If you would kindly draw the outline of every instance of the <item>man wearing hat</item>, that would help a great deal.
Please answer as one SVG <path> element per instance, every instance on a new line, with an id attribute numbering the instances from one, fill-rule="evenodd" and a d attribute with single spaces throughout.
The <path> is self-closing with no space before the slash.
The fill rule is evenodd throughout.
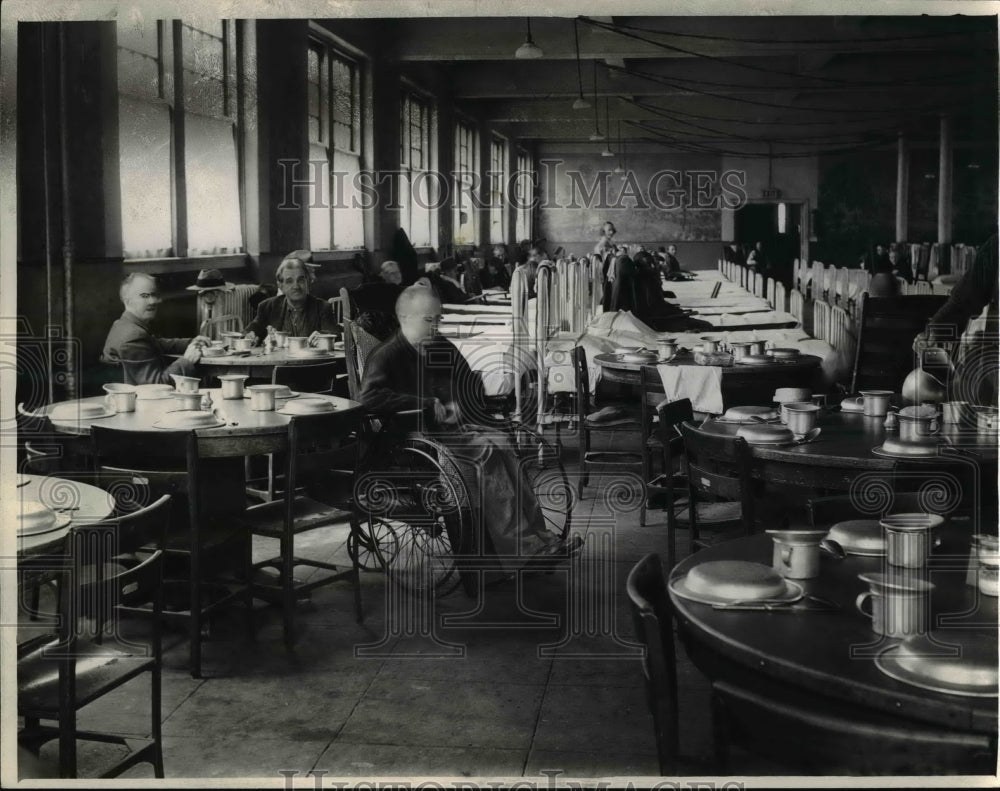
<path id="1" fill-rule="evenodd" d="M 125 383 L 136 384 L 172 384 L 170 374 L 197 376 L 195 365 L 200 358 L 202 346 L 210 342 L 208 338 L 200 335 L 192 339 L 155 337 L 148 326 L 156 315 L 160 299 L 155 277 L 145 273 L 130 273 L 120 286 L 120 296 L 125 309 L 121 317 L 115 321 L 109 331 L 101 359 L 108 364 L 123 363 Z M 175 359 L 171 355 L 182 355 Z"/>
<path id="2" fill-rule="evenodd" d="M 298 250 L 286 257 L 276 269 L 276 282 L 281 293 L 260 303 L 256 316 L 245 330 L 245 336 L 258 343 L 266 337 L 269 326 L 294 336 L 311 337 L 317 333 L 332 333 L 338 330 L 332 308 L 328 302 L 310 294 L 310 287 L 315 278 L 310 266 L 311 255 L 310 251 Z"/>

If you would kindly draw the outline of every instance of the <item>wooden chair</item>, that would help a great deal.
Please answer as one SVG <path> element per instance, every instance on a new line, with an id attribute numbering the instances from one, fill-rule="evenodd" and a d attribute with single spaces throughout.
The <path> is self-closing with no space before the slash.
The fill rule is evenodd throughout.
<path id="1" fill-rule="evenodd" d="M 273 368 L 272 383 L 286 385 L 291 389 L 299 392 L 332 395 L 336 377 L 342 370 L 342 364 L 336 361 L 304 365 L 278 365 Z"/>
<path id="2" fill-rule="evenodd" d="M 692 403 L 688 398 L 672 402 L 662 401 L 657 407 L 658 422 L 656 427 L 659 435 L 659 447 L 662 453 L 662 474 L 647 480 L 648 507 L 657 508 L 665 512 L 667 521 L 667 565 L 671 569 L 676 561 L 676 532 L 679 521 L 688 522 L 688 481 L 682 466 L 684 443 L 678 427 L 683 423 L 694 419 Z"/>
<path id="3" fill-rule="evenodd" d="M 377 338 L 366 331 L 353 321 L 347 320 L 344 325 L 345 360 L 347 371 L 350 399 L 358 400 L 360 396 L 364 365 L 368 357 L 381 343 Z"/>
<path id="4" fill-rule="evenodd" d="M 884 389 L 898 392 L 906 376 L 916 366 L 912 346 L 914 338 L 924 330 L 929 320 L 946 301 L 944 296 L 925 295 L 901 297 L 872 297 L 865 294 L 861 300 L 856 353 L 852 375 L 851 392 L 857 392 L 863 389 Z"/>
<path id="5" fill-rule="evenodd" d="M 327 300 L 332 309 L 335 323 L 342 326 L 345 314 L 349 315 L 350 307 L 350 301 L 346 294 L 346 289 L 342 288 L 338 297 L 332 297 Z"/>
<path id="6" fill-rule="evenodd" d="M 67 537 L 66 550 L 69 565 L 64 569 L 59 587 L 58 633 L 42 636 L 17 649 L 18 714 L 24 718 L 24 727 L 18 732 L 18 743 L 37 758 L 41 746 L 52 739 L 59 739 L 59 777 L 77 778 L 77 740 L 93 741 L 126 746 L 130 752 L 100 774 L 101 778 L 115 777 L 138 763 L 149 762 L 157 778 L 164 778 L 161 731 L 161 618 L 163 602 L 164 541 L 168 524 L 170 497 L 165 495 L 146 507 L 126 516 L 92 525 L 74 528 Z M 78 710 L 145 673 L 150 674 L 150 735 L 139 748 L 129 743 L 139 739 L 108 732 L 85 731 L 77 729 Z M 136 603 L 149 603 L 149 644 L 144 645 L 118 639 L 116 614 Z M 55 726 L 42 723 L 55 720 Z"/>
<path id="7" fill-rule="evenodd" d="M 356 552 L 352 557 L 352 566 L 347 570 L 328 562 L 297 556 L 295 550 L 295 537 L 305 532 L 347 522 L 356 538 L 361 528 L 353 505 L 354 471 L 358 466 L 359 431 L 361 422 L 359 410 L 293 417 L 289 423 L 284 457 L 283 498 L 251 507 L 240 517 L 241 524 L 255 535 L 279 540 L 279 555 L 254 564 L 255 569 L 270 567 L 277 569 L 279 576 L 275 585 L 256 585 L 254 589 L 264 594 L 279 594 L 283 612 L 283 627 L 286 646 L 291 647 L 295 641 L 294 618 L 296 597 L 318 587 L 347 579 L 353 584 L 356 620 L 362 622 L 359 569 Z M 301 566 L 335 572 L 307 582 L 297 582 L 294 577 L 295 568 Z M 336 491 L 342 489 L 347 493 L 341 497 L 336 497 Z M 304 485 L 312 496 L 301 494 Z"/>
<path id="8" fill-rule="evenodd" d="M 688 523 L 690 528 L 691 550 L 695 551 L 718 540 L 730 537 L 737 530 L 748 536 L 755 531 L 757 523 L 756 483 L 752 475 L 752 456 L 748 444 L 741 437 L 716 435 L 702 431 L 691 422 L 683 422 L 680 427 L 685 449 L 688 490 Z M 702 540 L 698 529 L 709 524 L 717 531 L 714 540 Z M 710 508 L 705 506 L 710 503 L 714 505 Z"/>
<path id="9" fill-rule="evenodd" d="M 200 447 L 196 433 L 185 431 L 130 431 L 94 425 L 92 435 L 97 468 L 103 475 L 129 476 L 135 489 L 133 501 L 142 502 L 141 498 L 170 494 L 178 501 L 173 528 L 167 537 L 166 555 L 179 561 L 181 569 L 168 568 L 165 586 L 180 593 L 180 603 L 163 610 L 167 620 L 181 621 L 188 626 L 190 674 L 196 678 L 201 677 L 201 643 L 211 615 L 240 599 L 246 611 L 248 633 L 252 635 L 252 595 L 250 586 L 251 542 L 236 520 L 246 506 L 244 463 L 245 449 L 235 447 L 220 438 L 212 449 Z M 258 453 L 268 451 L 263 440 L 258 445 Z M 230 573 L 235 565 L 236 577 Z"/>
<path id="10" fill-rule="evenodd" d="M 642 469 L 644 464 L 644 453 L 641 448 L 643 427 L 640 414 L 631 414 L 605 421 L 596 421 L 590 418 L 592 408 L 586 352 L 582 347 L 576 346 L 572 353 L 575 382 L 575 398 L 579 431 L 579 456 L 580 470 L 577 487 L 579 498 L 583 498 L 583 489 L 589 482 L 590 470 L 619 468 L 623 465 L 630 465 Z M 591 450 L 592 434 L 619 434 L 624 433 L 635 434 L 635 451 Z"/>
<path id="11" fill-rule="evenodd" d="M 646 649 L 642 662 L 642 669 L 647 700 L 653 720 L 660 774 L 664 776 L 676 775 L 679 750 L 679 728 L 676 660 L 673 629 L 673 614 L 659 557 L 655 554 L 648 554 L 633 567 L 626 580 L 626 588 L 637 636 Z"/>

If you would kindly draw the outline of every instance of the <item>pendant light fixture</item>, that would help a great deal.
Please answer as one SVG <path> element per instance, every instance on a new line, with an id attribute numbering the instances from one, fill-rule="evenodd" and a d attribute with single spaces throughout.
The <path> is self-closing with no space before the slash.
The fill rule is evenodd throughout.
<path id="1" fill-rule="evenodd" d="M 623 160 L 621 156 L 613 171 L 614 174 L 621 175 L 625 173 L 625 170 L 623 166 Z M 618 129 L 618 145 L 620 154 L 622 153 L 621 119 L 618 119 L 617 123 Z"/>
<path id="2" fill-rule="evenodd" d="M 574 18 L 574 32 L 576 59 L 578 74 L 578 81 L 579 95 L 572 105 L 572 110 L 578 110 L 590 108 L 590 103 L 584 98 L 582 86 L 582 70 L 580 58 L 580 54 L 578 32 L 578 20 Z"/>
<path id="3" fill-rule="evenodd" d="M 606 116 L 606 127 L 609 131 L 609 135 L 611 130 L 610 123 L 609 97 L 605 96 Z M 606 143 L 605 149 L 601 153 L 601 157 L 613 157 L 615 156 L 614 152 L 610 149 L 610 144 Z"/>
<path id="4" fill-rule="evenodd" d="M 537 59 L 543 57 L 544 53 L 542 49 L 535 44 L 532 39 L 530 23 L 530 16 L 527 20 L 527 34 L 525 42 L 515 51 L 515 59 Z"/>
<path id="5" fill-rule="evenodd" d="M 595 128 L 594 133 L 591 134 L 589 139 L 593 142 L 603 141 L 605 137 L 601 132 L 599 128 L 599 114 L 597 96 L 597 62 L 595 59 L 594 64 L 594 100 L 595 122 Z"/>

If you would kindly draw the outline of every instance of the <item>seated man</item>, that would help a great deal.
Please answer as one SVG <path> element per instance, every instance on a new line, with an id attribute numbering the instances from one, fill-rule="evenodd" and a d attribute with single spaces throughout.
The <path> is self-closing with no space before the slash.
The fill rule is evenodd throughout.
<path id="1" fill-rule="evenodd" d="M 311 295 L 310 288 L 316 277 L 301 258 L 289 256 L 284 259 L 276 270 L 276 280 L 281 293 L 260 303 L 256 316 L 246 328 L 244 335 L 258 343 L 267 337 L 268 327 L 287 332 L 293 336 L 311 337 L 317 333 L 333 333 L 338 331 L 332 308 L 327 301 Z"/>
<path id="2" fill-rule="evenodd" d="M 155 337 L 151 332 L 149 324 L 155 318 L 160 301 L 156 279 L 151 274 L 133 273 L 125 278 L 120 287 L 120 297 L 125 308 L 121 317 L 115 321 L 109 331 L 102 354 L 102 361 L 109 364 L 124 363 L 125 382 L 132 384 L 174 384 L 169 375 L 198 376 L 195 365 L 200 359 L 202 346 L 210 342 L 208 338 L 200 335 L 192 339 Z M 175 360 L 171 355 L 182 355 Z"/>
<path id="3" fill-rule="evenodd" d="M 379 280 L 364 283 L 349 292 L 350 299 L 355 322 L 369 333 L 380 340 L 386 340 L 398 327 L 395 316 L 395 304 L 402 290 L 401 284 L 402 276 L 398 263 L 387 259 L 379 269 Z"/>
<path id="4" fill-rule="evenodd" d="M 462 288 L 458 279 L 458 262 L 453 258 L 446 258 L 440 264 L 437 277 L 431 277 L 431 285 L 443 304 L 460 304 L 468 301 L 469 295 Z"/>
<path id="5" fill-rule="evenodd" d="M 498 424 L 485 407 L 485 395 L 480 377 L 473 372 L 459 350 L 448 340 L 436 334 L 441 315 L 441 304 L 432 291 L 417 285 L 403 291 L 395 307 L 401 329 L 373 352 L 365 364 L 360 399 L 372 413 L 388 415 L 415 409 L 423 411 L 422 428 L 446 444 L 456 458 L 466 481 L 481 481 L 490 488 L 489 505 L 476 501 L 478 515 L 497 555 L 508 559 L 503 565 L 517 568 L 516 558 L 540 554 L 559 554 L 567 546 L 548 530 L 534 494 L 519 470 L 518 461 L 503 447 L 510 443 L 504 434 L 486 427 Z M 470 495 L 478 501 L 479 487 L 470 484 Z"/>

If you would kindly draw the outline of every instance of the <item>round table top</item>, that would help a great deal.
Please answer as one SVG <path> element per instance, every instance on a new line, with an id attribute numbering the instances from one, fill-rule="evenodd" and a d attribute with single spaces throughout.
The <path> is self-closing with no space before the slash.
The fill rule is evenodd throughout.
<path id="1" fill-rule="evenodd" d="M 267 353 L 262 347 L 256 347 L 247 352 L 233 352 L 218 356 L 202 356 L 197 364 L 207 366 L 238 367 L 273 367 L 279 365 L 300 365 L 317 364 L 345 358 L 342 342 L 339 347 L 328 353 L 312 356 L 294 355 L 283 349 Z"/>
<path id="2" fill-rule="evenodd" d="M 23 557 L 47 553 L 62 543 L 71 528 L 101 521 L 111 514 L 115 506 L 114 498 L 110 493 L 94 485 L 64 478 L 27 473 L 21 478 L 25 483 L 17 488 L 19 501 L 37 501 L 52 509 L 70 509 L 71 520 L 67 525 L 49 532 L 26 536 L 18 536 L 18 556 Z"/>
<path id="3" fill-rule="evenodd" d="M 228 423 L 224 426 L 196 430 L 199 437 L 245 437 L 284 433 L 291 418 L 277 411 L 262 412 L 250 409 L 250 398 L 232 399 L 223 399 L 221 388 L 210 388 L 202 391 L 211 394 L 213 407 L 225 415 Z M 171 398 L 148 400 L 137 400 L 135 412 L 116 414 L 108 417 L 89 420 L 74 420 L 58 419 L 51 421 L 57 430 L 68 433 L 89 434 L 91 425 L 96 424 L 117 429 L 140 431 L 156 430 L 153 424 L 165 414 L 178 409 L 178 400 Z M 350 411 L 363 409 L 359 402 L 337 397 L 309 393 L 299 397 L 319 398 L 332 402 L 338 411 Z M 104 403 L 103 397 L 99 396 L 74 401 L 60 402 L 65 404 L 86 403 Z M 51 405 L 46 411 L 51 412 L 57 405 Z M 277 402 L 280 410 L 284 398 Z"/>
<path id="4" fill-rule="evenodd" d="M 873 454 L 873 449 L 882 445 L 884 439 L 898 437 L 898 431 L 886 431 L 883 418 L 865 416 L 860 413 L 841 412 L 823 413 L 816 424 L 822 429 L 819 437 L 812 442 L 797 445 L 779 446 L 751 445 L 753 456 L 759 459 L 784 462 L 796 465 L 839 467 L 849 466 L 860 469 L 892 470 L 899 461 L 940 463 L 941 457 L 886 457 Z M 945 424 L 941 434 L 962 450 L 962 455 L 977 461 L 997 459 L 997 432 L 960 431 L 954 424 Z M 702 430 L 719 435 L 734 436 L 740 428 L 739 424 L 711 420 L 701 426 Z M 946 445 L 942 445 L 944 455 L 949 453 Z M 948 455 L 949 459 L 954 460 L 959 457 Z"/>
<path id="5" fill-rule="evenodd" d="M 820 366 L 821 360 L 817 355 L 800 354 L 796 359 L 785 361 L 776 361 L 772 363 L 757 365 L 739 365 L 721 366 L 723 375 L 760 373 L 761 374 L 771 374 L 806 368 L 812 368 Z M 595 355 L 593 359 L 599 365 L 614 370 L 638 373 L 643 365 L 668 365 L 672 366 L 689 365 L 696 365 L 692 355 L 679 355 L 666 362 L 655 360 L 648 363 L 637 363 L 624 361 L 621 355 L 608 353 Z"/>
<path id="6" fill-rule="evenodd" d="M 943 726 L 980 732 L 997 729 L 997 697 L 966 697 L 925 690 L 888 677 L 875 667 L 874 654 L 900 641 L 880 637 L 872 631 L 871 622 L 855 610 L 855 598 L 869 587 L 857 577 L 859 573 L 884 571 L 884 558 L 851 556 L 839 561 L 823 553 L 819 577 L 800 581 L 805 592 L 837 603 L 838 611 L 784 613 L 753 610 L 725 611 L 684 599 L 670 591 L 680 628 L 708 651 L 750 672 L 763 675 L 783 685 L 802 688 L 856 705 Z M 942 545 L 931 558 L 928 575 L 935 588 L 932 595 L 932 612 L 940 625 L 945 619 L 957 628 L 984 629 L 997 644 L 997 598 L 979 595 L 977 589 L 965 584 L 969 547 L 968 535 L 950 525 L 942 530 Z M 772 539 L 765 534 L 720 543 L 686 558 L 671 572 L 671 579 L 683 575 L 699 563 L 721 560 L 740 560 L 772 565 Z"/>

